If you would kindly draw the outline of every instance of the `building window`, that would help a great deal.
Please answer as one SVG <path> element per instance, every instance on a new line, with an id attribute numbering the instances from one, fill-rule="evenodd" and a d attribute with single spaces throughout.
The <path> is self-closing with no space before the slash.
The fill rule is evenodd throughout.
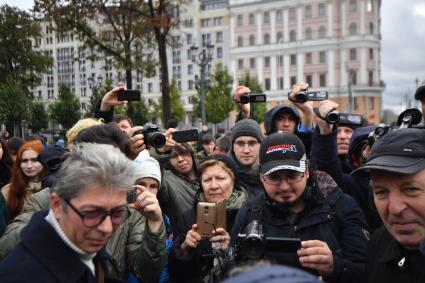
<path id="1" fill-rule="evenodd" d="M 264 36 L 264 44 L 270 44 L 270 37 L 269 33 L 265 33 Z"/>
<path id="2" fill-rule="evenodd" d="M 305 40 L 311 40 L 312 38 L 312 32 L 311 28 L 306 28 L 305 31 Z"/>
<path id="3" fill-rule="evenodd" d="M 374 97 L 368 97 L 368 109 L 370 110 L 374 110 L 375 106 L 374 105 Z"/>
<path id="4" fill-rule="evenodd" d="M 312 54 L 311 52 L 307 52 L 305 55 L 306 64 L 312 64 Z"/>
<path id="5" fill-rule="evenodd" d="M 358 51 L 354 48 L 350 49 L 350 60 L 357 60 L 357 52 L 355 51 Z"/>
<path id="6" fill-rule="evenodd" d="M 374 33 L 374 27 L 373 23 L 369 23 L 369 32 L 372 36 Z"/>
<path id="7" fill-rule="evenodd" d="M 263 15 L 264 19 L 263 19 L 265 24 L 269 24 L 270 22 L 270 12 L 267 11 L 263 13 Z"/>
<path id="8" fill-rule="evenodd" d="M 374 1 L 372 0 L 367 0 L 367 3 L 366 8 L 367 12 L 373 12 L 374 5 Z"/>
<path id="9" fill-rule="evenodd" d="M 326 87 L 326 74 L 320 74 L 319 77 L 319 83 L 320 85 L 318 86 L 322 87 Z"/>
<path id="10" fill-rule="evenodd" d="M 237 46 L 239 47 L 243 47 L 243 37 L 242 36 L 238 36 L 237 41 Z"/>
<path id="11" fill-rule="evenodd" d="M 237 24 L 238 26 L 242 26 L 243 24 L 243 15 L 238 15 L 237 18 Z"/>
<path id="12" fill-rule="evenodd" d="M 42 92 L 40 89 L 38 92 L 38 98 L 41 99 L 42 99 Z"/>
<path id="13" fill-rule="evenodd" d="M 250 46 L 254 46 L 255 44 L 255 36 L 254 35 L 250 35 L 249 38 L 249 44 Z"/>
<path id="14" fill-rule="evenodd" d="M 214 20 L 214 24 L 215 26 L 219 26 L 223 25 L 224 19 L 223 17 L 215 17 Z"/>
<path id="15" fill-rule="evenodd" d="M 217 50 L 217 58 L 219 59 L 223 58 L 223 51 L 222 47 L 218 47 Z"/>
<path id="16" fill-rule="evenodd" d="M 250 58 L 250 68 L 253 69 L 256 67 L 256 62 L 255 58 Z"/>
<path id="17" fill-rule="evenodd" d="M 279 55 L 281 56 L 278 56 L 278 64 L 279 66 L 283 66 L 283 55 Z"/>
<path id="18" fill-rule="evenodd" d="M 320 3 L 318 6 L 318 15 L 321 16 L 325 16 L 326 14 L 325 5 L 324 3 Z"/>
<path id="19" fill-rule="evenodd" d="M 186 40 L 187 38 L 187 45 L 191 45 L 192 43 L 192 34 L 188 34 Z"/>
<path id="20" fill-rule="evenodd" d="M 291 76 L 290 78 L 290 82 L 291 86 L 295 85 L 296 83 L 296 77 L 295 76 Z"/>
<path id="21" fill-rule="evenodd" d="M 222 43 L 223 41 L 223 32 L 216 32 L 216 43 Z"/>
<path id="22" fill-rule="evenodd" d="M 264 57 L 264 64 L 265 68 L 270 68 L 270 57 L 266 56 L 268 57 Z"/>
<path id="23" fill-rule="evenodd" d="M 305 18 L 311 18 L 312 16 L 312 9 L 311 5 L 306 5 L 304 11 L 305 9 Z"/>
<path id="24" fill-rule="evenodd" d="M 250 25 L 254 25 L 255 23 L 255 15 L 252 13 L 250 13 L 249 16 L 249 23 Z"/>
<path id="25" fill-rule="evenodd" d="M 369 60 L 373 60 L 374 58 L 374 52 L 373 48 L 369 48 Z"/>
<path id="26" fill-rule="evenodd" d="M 290 8 L 289 11 L 289 20 L 291 21 L 295 21 L 296 19 L 296 12 L 295 8 Z"/>
<path id="27" fill-rule="evenodd" d="M 193 80 L 189 80 L 188 83 L 188 88 L 189 90 L 193 90 L 195 86 L 195 84 Z"/>
<path id="28" fill-rule="evenodd" d="M 356 23 L 351 23 L 349 27 L 349 34 L 352 35 L 356 35 L 357 33 L 357 27 Z"/>
<path id="29" fill-rule="evenodd" d="M 283 15 L 282 10 L 277 10 L 276 15 L 276 22 L 282 22 L 283 20 Z"/>
<path id="30" fill-rule="evenodd" d="M 211 23 L 210 19 L 202 19 L 201 22 L 201 27 L 208 27 L 212 24 Z"/>
<path id="31" fill-rule="evenodd" d="M 188 65 L 187 68 L 188 68 L 187 71 L 188 75 L 193 75 L 193 65 Z"/>
<path id="32" fill-rule="evenodd" d="M 148 92 L 153 92 L 153 83 L 148 83 Z"/>
<path id="33" fill-rule="evenodd" d="M 319 37 L 320 39 L 324 39 L 326 36 L 326 28 L 324 26 L 320 26 L 319 29 Z"/>
<path id="34" fill-rule="evenodd" d="M 284 79 L 283 77 L 279 77 L 278 80 L 278 89 L 283 89 Z"/>
<path id="35" fill-rule="evenodd" d="M 270 90 L 271 89 L 270 82 L 270 78 L 265 78 L 265 90 Z"/>
<path id="36" fill-rule="evenodd" d="M 350 0 L 349 4 L 349 8 L 350 12 L 355 12 L 357 9 L 357 0 Z"/>
<path id="37" fill-rule="evenodd" d="M 290 64 L 292 65 L 296 65 L 297 63 L 297 55 L 295 54 L 291 54 L 290 57 Z"/>
<path id="38" fill-rule="evenodd" d="M 319 63 L 326 63 L 326 52 L 324 51 L 320 51 L 319 54 Z"/>
<path id="39" fill-rule="evenodd" d="M 313 87 L 313 84 L 312 75 L 306 75 L 306 83 L 309 84 L 309 87 Z"/>
<path id="40" fill-rule="evenodd" d="M 243 59 L 238 59 L 238 69 L 241 70 L 244 68 Z"/>
<path id="41" fill-rule="evenodd" d="M 374 84 L 374 75 L 373 71 L 369 71 L 368 74 L 368 78 L 369 86 L 373 86 Z"/>
<path id="42" fill-rule="evenodd" d="M 282 41 L 283 41 L 283 34 L 280 30 L 279 32 L 277 32 L 276 38 L 276 42 L 279 43 Z"/>
<path id="43" fill-rule="evenodd" d="M 295 30 L 291 30 L 290 33 L 290 42 L 292 42 L 296 41 L 296 34 Z"/>

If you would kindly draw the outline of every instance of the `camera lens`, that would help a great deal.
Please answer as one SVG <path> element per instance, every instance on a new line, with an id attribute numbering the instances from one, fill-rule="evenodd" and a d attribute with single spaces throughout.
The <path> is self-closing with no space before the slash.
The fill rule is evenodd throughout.
<path id="1" fill-rule="evenodd" d="M 155 148 L 159 148 L 163 147 L 166 143 L 166 137 L 162 134 L 159 132 L 155 132 L 151 133 L 148 133 L 146 140 L 148 145 L 153 147 Z"/>
<path id="2" fill-rule="evenodd" d="M 300 92 L 296 95 L 295 100 L 296 102 L 300 103 L 304 103 L 308 100 L 308 96 L 306 92 Z"/>
<path id="3" fill-rule="evenodd" d="M 250 101 L 249 95 L 248 94 L 244 94 L 240 96 L 240 103 L 243 104 L 248 104 Z"/>
<path id="4" fill-rule="evenodd" d="M 340 118 L 340 116 L 338 112 L 335 112 L 333 111 L 329 113 L 328 114 L 326 118 L 326 121 L 330 124 L 335 124 L 339 122 Z"/>

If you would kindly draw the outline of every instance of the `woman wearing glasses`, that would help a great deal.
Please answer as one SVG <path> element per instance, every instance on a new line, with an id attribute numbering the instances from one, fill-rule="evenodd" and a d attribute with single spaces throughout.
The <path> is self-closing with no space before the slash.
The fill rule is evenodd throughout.
<path id="1" fill-rule="evenodd" d="M 196 200 L 193 208 L 185 213 L 178 223 L 177 227 L 173 227 L 176 235 L 169 263 L 172 282 L 211 282 L 209 281 L 202 281 L 208 278 L 213 281 L 215 270 L 219 271 L 222 257 L 230 242 L 230 237 L 228 231 L 230 231 L 239 208 L 244 204 L 248 197 L 246 190 L 239 185 L 236 167 L 230 158 L 224 155 L 212 155 L 205 160 L 200 166 L 201 177 L 200 175 L 201 190 L 197 194 Z M 226 216 L 227 227 L 223 228 L 215 227 L 215 223 L 206 223 L 211 225 L 211 231 L 214 231 L 212 237 L 202 237 L 200 233 L 196 218 L 197 202 L 219 203 L 224 200 L 226 203 Z"/>
<path id="2" fill-rule="evenodd" d="M 38 156 L 44 148 L 43 144 L 38 140 L 33 140 L 25 143 L 21 146 L 17 154 L 17 157 L 13 167 L 11 180 L 10 183 L 2 188 L 2 192 L 7 204 L 9 222 L 13 220 L 21 211 L 24 204 L 30 195 L 40 190 L 41 188 L 41 178 L 43 171 L 43 166 L 37 159 Z"/>
<path id="3" fill-rule="evenodd" d="M 324 282 L 362 282 L 360 277 L 364 270 L 365 254 L 368 238 L 364 216 L 355 201 L 339 189 L 332 178 L 328 175 L 309 166 L 304 145 L 298 137 L 291 133 L 276 132 L 270 135 L 263 142 L 260 148 L 260 154 L 261 180 L 264 186 L 266 194 L 245 205 L 239 211 L 232 232 L 232 242 L 236 242 L 237 235 L 246 232 L 248 236 L 252 232 L 253 222 L 262 226 L 264 249 L 259 250 L 255 255 L 249 252 L 249 245 L 240 245 L 237 251 L 241 261 L 256 258 L 265 258 L 271 261 L 304 269 L 323 278 Z M 273 239 L 269 237 L 296 238 L 291 240 Z"/>

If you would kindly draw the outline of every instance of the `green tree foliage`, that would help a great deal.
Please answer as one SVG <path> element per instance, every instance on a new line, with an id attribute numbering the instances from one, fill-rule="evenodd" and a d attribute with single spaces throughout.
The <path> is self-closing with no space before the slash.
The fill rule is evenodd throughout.
<path id="1" fill-rule="evenodd" d="M 265 115 L 267 109 L 265 103 L 251 103 L 251 118 L 255 120 L 259 123 L 261 123 L 264 121 Z M 249 73 L 246 73 L 240 80 L 240 85 L 243 85 L 249 88 L 250 88 L 251 92 L 256 94 L 263 93 L 261 86 L 258 82 L 256 78 L 254 78 L 250 77 Z"/>
<path id="2" fill-rule="evenodd" d="M 35 102 L 37 103 L 33 103 L 30 107 L 30 111 L 29 122 L 28 127 L 34 132 L 39 132 L 40 130 L 48 128 L 48 116 L 46 110 L 42 102 Z"/>
<path id="3" fill-rule="evenodd" d="M 0 7 L 0 84 L 4 84 L 8 80 L 12 80 L 16 82 L 25 89 L 38 85 L 41 81 L 43 72 L 44 74 L 53 61 L 41 52 L 33 49 L 32 39 L 35 44 L 40 37 L 41 33 L 39 24 L 31 18 L 29 14 L 14 7 L 4 5 Z"/>
<path id="4" fill-rule="evenodd" d="M 12 133 L 15 125 L 21 125 L 21 121 L 28 118 L 28 109 L 31 102 L 27 91 L 25 87 L 17 83 L 10 79 L 9 79 L 4 83 L 0 85 L 0 123 L 6 123 L 8 131 Z"/>
<path id="5" fill-rule="evenodd" d="M 110 80 L 106 80 L 105 84 L 99 88 L 100 89 L 94 88 L 92 91 L 92 95 L 90 96 L 90 100 L 87 108 L 84 114 L 84 117 L 94 117 L 96 111 L 96 107 L 101 101 L 104 95 L 111 90 L 112 90 L 112 83 Z"/>
<path id="6" fill-rule="evenodd" d="M 183 120 L 184 119 L 185 113 L 181 99 L 180 92 L 176 84 L 176 83 L 175 79 L 173 79 L 170 86 L 170 91 L 171 113 L 171 117 L 179 121 Z M 155 101 L 152 105 L 154 110 L 155 116 L 160 116 L 163 123 L 166 123 L 165 118 L 162 111 L 163 107 L 162 108 L 163 101 L 161 96 L 157 104 Z"/>
<path id="7" fill-rule="evenodd" d="M 116 68 L 125 70 L 127 86 L 128 90 L 132 88 L 132 71 L 138 71 L 147 76 L 153 76 L 155 71 L 152 66 L 155 62 L 152 55 L 153 33 L 149 17 L 142 15 L 148 15 L 148 5 L 144 1 L 126 0 L 128 1 L 105 0 L 66 0 L 62 1 L 52 0 L 35 0 L 34 11 L 38 12 L 47 20 L 54 21 L 56 30 L 63 33 L 72 32 L 78 35 L 87 47 L 93 50 L 112 59 Z M 100 58 L 93 53 L 89 57 L 93 60 Z"/>
<path id="8" fill-rule="evenodd" d="M 134 125 L 143 125 L 151 119 L 151 114 L 144 98 L 145 97 L 141 97 L 141 100 L 137 102 L 133 102 L 133 106 L 134 112 L 132 116 L 130 117 L 132 120 Z"/>
<path id="9" fill-rule="evenodd" d="M 67 85 L 61 84 L 59 90 L 59 96 L 57 101 L 49 105 L 49 111 L 50 119 L 58 123 L 66 130 L 72 127 L 81 117 L 80 106 L 78 99 L 76 97 L 71 91 Z"/>
<path id="10" fill-rule="evenodd" d="M 225 120 L 229 116 L 229 112 L 233 111 L 234 105 L 232 95 L 232 84 L 233 80 L 227 69 L 227 68 L 222 69 L 216 68 L 214 72 L 211 77 L 212 86 L 208 89 L 205 100 L 206 118 L 207 122 L 216 124 L 221 122 Z"/>

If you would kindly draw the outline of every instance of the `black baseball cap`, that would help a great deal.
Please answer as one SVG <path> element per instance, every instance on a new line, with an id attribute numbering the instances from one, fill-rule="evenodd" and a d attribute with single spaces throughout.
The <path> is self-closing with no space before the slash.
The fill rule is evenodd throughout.
<path id="1" fill-rule="evenodd" d="M 381 170 L 403 174 L 414 174 L 423 169 L 425 169 L 425 129 L 407 128 L 403 129 L 393 130 L 376 141 L 371 150 L 371 154 L 364 165 L 352 172 L 355 173 L 359 171 Z"/>
<path id="2" fill-rule="evenodd" d="M 306 172 L 306 156 L 304 144 L 294 133 L 279 132 L 272 133 L 272 134 L 265 138 L 260 148 L 260 160 L 261 172 L 263 175 L 267 175 L 279 170 L 292 170 L 300 172 Z"/>

